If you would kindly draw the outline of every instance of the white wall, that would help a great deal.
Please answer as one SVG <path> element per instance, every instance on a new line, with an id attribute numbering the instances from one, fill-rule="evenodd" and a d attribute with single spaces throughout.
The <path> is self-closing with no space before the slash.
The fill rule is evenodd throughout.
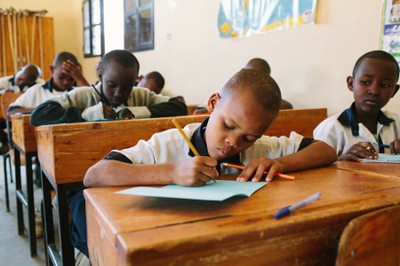
<path id="1" fill-rule="evenodd" d="M 319 0 L 318 7 L 317 24 L 284 31 L 280 31 L 239 39 L 223 39 L 218 36 L 217 21 L 220 1 L 212 0 L 155 0 L 155 50 L 135 53 L 141 64 L 141 74 L 154 70 L 160 71 L 166 77 L 166 87 L 184 96 L 189 104 L 201 103 L 207 100 L 208 96 L 222 87 L 226 81 L 252 57 L 261 57 L 266 59 L 272 67 L 272 75 L 281 87 L 283 97 L 293 103 L 296 108 L 327 107 L 329 114 L 340 112 L 352 103 L 352 93 L 347 90 L 345 79 L 350 74 L 357 58 L 367 51 L 379 48 L 380 21 L 382 0 Z M 391 110 L 400 112 L 399 98 L 397 94 L 387 106 Z M 123 38 L 117 34 L 112 37 L 114 49 L 119 40 L 122 48 Z M 170 8 L 170 4 L 176 2 L 175 10 Z"/>

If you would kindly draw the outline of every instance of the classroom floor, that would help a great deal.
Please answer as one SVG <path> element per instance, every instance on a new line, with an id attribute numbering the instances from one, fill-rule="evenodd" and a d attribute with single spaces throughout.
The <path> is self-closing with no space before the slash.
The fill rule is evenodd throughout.
<path id="1" fill-rule="evenodd" d="M 8 175 L 10 206 L 10 212 L 6 212 L 5 197 L 4 180 L 3 159 L 1 159 L 0 166 L 0 243 L 0 265 L 20 265 L 29 266 L 46 265 L 44 255 L 44 237 L 37 238 L 37 246 L 38 256 L 31 258 L 30 255 L 30 251 L 29 240 L 26 234 L 22 236 L 18 236 L 16 206 L 15 181 L 14 177 L 14 183 L 10 183 L 10 176 Z M 41 189 L 34 185 L 35 208 L 39 208 L 42 197 L 42 193 Z M 24 189 L 26 188 L 25 181 L 25 169 L 24 165 L 21 169 L 22 179 L 22 185 Z M 24 207 L 24 223 L 27 227 L 27 211 Z M 14 174 L 14 168 L 13 170 L 13 176 Z"/>

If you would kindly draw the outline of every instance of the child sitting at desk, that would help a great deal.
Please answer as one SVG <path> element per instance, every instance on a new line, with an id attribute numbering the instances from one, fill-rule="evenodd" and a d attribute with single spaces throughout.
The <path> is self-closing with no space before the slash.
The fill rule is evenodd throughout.
<path id="1" fill-rule="evenodd" d="M 14 76 L 8 76 L 0 78 L 0 94 L 7 92 L 17 93 L 26 91 L 30 87 L 38 83 L 42 83 L 42 79 L 39 79 L 40 75 L 39 69 L 36 65 L 32 64 L 27 64 L 18 70 Z"/>
<path id="2" fill-rule="evenodd" d="M 332 116 L 321 122 L 314 131 L 314 138 L 324 141 L 335 149 L 338 156 L 338 160 L 345 160 L 360 161 L 364 158 L 374 159 L 378 158 L 378 153 L 400 153 L 400 119 L 399 115 L 391 112 L 381 110 L 397 92 L 399 88 L 397 84 L 399 73 L 399 67 L 394 57 L 386 52 L 378 50 L 368 52 L 359 58 L 356 63 L 353 70 L 352 76 L 347 77 L 347 86 L 349 90 L 353 92 L 354 101 L 350 108 L 339 114 Z M 390 144 L 389 147 L 384 148 L 384 144 L 386 145 Z"/>
<path id="3" fill-rule="evenodd" d="M 51 124 L 92 121 L 107 119 L 126 119 L 187 115 L 187 108 L 185 104 L 177 98 L 171 98 L 166 96 L 158 95 L 144 88 L 133 88 L 138 75 L 139 67 L 139 63 L 135 56 L 130 52 L 125 50 L 114 50 L 104 55 L 102 62 L 102 81 L 95 86 L 89 87 L 84 87 L 50 99 L 37 107 L 33 112 L 31 116 L 31 124 L 35 126 Z"/>
<path id="4" fill-rule="evenodd" d="M 189 124 L 183 129 L 201 156 L 194 156 L 177 129 L 168 130 L 154 135 L 149 141 L 140 140 L 136 146 L 119 151 L 112 151 L 103 159 L 90 168 L 84 178 L 84 184 L 89 187 L 98 186 L 106 186 L 170 184 L 177 184 L 187 186 L 200 186 L 224 173 L 220 173 L 220 164 L 225 162 L 246 165 L 246 167 L 236 179 L 243 182 L 249 180 L 256 182 L 262 180 L 264 170 L 270 170 L 265 180 L 271 180 L 276 172 L 288 172 L 327 165 L 335 161 L 336 157 L 335 150 L 323 142 L 305 138 L 293 131 L 289 137 L 271 137 L 263 135 L 278 114 L 281 100 L 281 96 L 279 88 L 275 81 L 266 73 L 255 69 L 243 69 L 232 77 L 219 93 L 215 93 L 208 99 L 208 109 L 212 114 L 202 123 Z"/>
<path id="5" fill-rule="evenodd" d="M 52 78 L 44 84 L 37 84 L 31 87 L 14 102 L 8 108 L 7 115 L 20 112 L 25 113 L 30 113 L 37 106 L 49 98 L 55 95 L 59 95 L 67 91 L 72 90 L 74 85 L 83 85 L 88 84 L 81 72 L 77 58 L 71 52 L 59 52 L 54 59 L 50 69 L 52 73 Z"/>

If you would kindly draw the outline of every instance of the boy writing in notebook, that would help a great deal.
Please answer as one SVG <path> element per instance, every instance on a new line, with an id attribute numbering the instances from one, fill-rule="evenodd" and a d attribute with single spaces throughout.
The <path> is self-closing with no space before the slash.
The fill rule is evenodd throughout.
<path id="1" fill-rule="evenodd" d="M 357 61 L 354 67 L 352 76 L 347 77 L 347 86 L 349 90 L 353 92 L 354 101 L 350 107 L 340 114 L 332 116 L 321 122 L 319 126 L 314 130 L 314 138 L 324 141 L 335 149 L 338 156 L 338 160 L 345 160 L 360 161 L 365 158 L 372 159 L 378 159 L 378 153 L 389 153 L 396 154 L 400 153 L 400 116 L 397 114 L 381 110 L 397 92 L 399 88 L 397 84 L 399 73 L 399 67 L 394 57 L 386 52 L 378 50 L 368 52 L 360 57 Z"/>
<path id="2" fill-rule="evenodd" d="M 135 56 L 130 52 L 125 50 L 113 50 L 103 56 L 102 63 L 102 81 L 95 86 L 82 87 L 76 90 L 67 93 L 50 99 L 37 107 L 33 112 L 31 116 L 31 124 L 35 126 L 49 124 L 67 123 L 76 122 L 93 121 L 107 119 L 128 119 L 158 117 L 187 115 L 187 108 L 185 104 L 177 98 L 171 98 L 166 96 L 158 95 L 144 88 L 133 88 L 138 75 L 139 67 L 139 63 Z"/>
<path id="3" fill-rule="evenodd" d="M 154 135 L 149 141 L 140 140 L 136 146 L 118 151 L 114 150 L 88 170 L 84 178 L 84 184 L 89 187 L 96 186 L 106 186 L 168 184 L 177 184 L 187 186 L 196 186 L 205 185 L 209 180 L 218 179 L 219 174 L 227 174 L 219 166 L 223 162 L 247 165 L 237 178 L 238 181 L 250 180 L 256 183 L 262 179 L 264 170 L 269 170 L 266 180 L 271 180 L 275 173 L 293 171 L 321 166 L 331 163 L 336 160 L 335 151 L 328 145 L 323 142 L 304 138 L 293 131 L 290 137 L 271 137 L 263 135 L 278 114 L 281 98 L 279 87 L 271 77 L 264 72 L 253 69 L 243 69 L 232 77 L 219 93 L 215 93 L 208 99 L 208 109 L 211 113 L 209 118 L 201 123 L 189 124 L 183 129 L 201 156 L 195 157 L 177 129 L 168 130 Z"/>
<path id="4" fill-rule="evenodd" d="M 187 114 L 187 108 L 185 104 L 178 99 L 156 94 L 144 88 L 133 88 L 137 78 L 140 66 L 138 60 L 131 52 L 124 50 L 113 50 L 103 56 L 102 63 L 102 81 L 95 86 L 82 87 L 62 95 L 54 97 L 40 105 L 31 113 L 31 123 L 35 126 L 49 124 L 65 123 L 91 121 L 105 119 L 131 119 L 185 115 Z M 87 257 L 89 256 L 87 248 L 85 206 L 82 190 L 68 191 L 68 205 L 72 215 L 71 232 L 72 245 Z"/>

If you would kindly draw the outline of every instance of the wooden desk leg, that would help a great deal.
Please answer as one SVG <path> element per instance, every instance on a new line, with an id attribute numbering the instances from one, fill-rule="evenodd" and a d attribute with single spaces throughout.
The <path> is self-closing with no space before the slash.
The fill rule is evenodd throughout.
<path id="1" fill-rule="evenodd" d="M 58 205 L 59 230 L 60 234 L 60 245 L 62 257 L 63 265 L 75 265 L 74 247 L 73 247 L 70 239 L 69 220 L 69 212 L 67 200 L 66 185 L 58 185 L 57 191 Z"/>
<path id="2" fill-rule="evenodd" d="M 51 260 L 49 254 L 51 254 L 51 247 L 55 247 L 54 225 L 53 221 L 51 195 L 52 188 L 51 184 L 48 180 L 44 173 L 41 170 L 41 180 L 43 196 L 43 207 L 44 219 L 43 223 L 44 227 L 45 247 L 45 251 L 46 265 L 53 265 Z"/>
<path id="3" fill-rule="evenodd" d="M 17 147 L 14 147 L 16 186 L 17 208 L 18 231 L 19 235 L 23 234 L 25 229 L 24 222 L 22 206 L 26 207 L 28 210 L 28 232 L 30 244 L 30 253 L 31 257 L 37 256 L 35 221 L 33 187 L 32 157 L 32 154 L 24 154 L 25 158 L 26 176 L 26 188 L 27 194 L 25 194 L 21 187 L 20 158 L 20 152 Z"/>
<path id="4" fill-rule="evenodd" d="M 46 247 L 46 257 L 47 265 L 75 265 L 74 248 L 70 240 L 69 223 L 69 213 L 67 201 L 66 189 L 65 185 L 56 185 L 51 182 L 44 172 L 42 172 L 41 177 L 43 192 L 44 214 L 44 224 Z M 58 222 L 58 226 L 60 245 L 60 250 L 58 250 L 55 244 L 52 203 L 51 200 L 51 190 L 56 189 L 56 197 L 58 206 L 56 213 Z"/>
<path id="5" fill-rule="evenodd" d="M 19 199 L 19 192 L 22 191 L 21 178 L 21 173 L 20 154 L 18 150 L 14 148 L 14 156 L 15 172 L 15 176 L 16 196 L 17 218 L 18 232 L 19 235 L 23 235 L 25 226 L 24 225 L 23 214 L 22 203 Z"/>
<path id="6" fill-rule="evenodd" d="M 27 200 L 26 204 L 28 209 L 28 213 L 29 233 L 29 237 L 31 253 L 31 257 L 37 256 L 36 233 L 35 221 L 34 194 L 33 180 L 32 161 L 32 155 L 28 154 L 25 154 L 26 177 L 27 195 Z"/>

